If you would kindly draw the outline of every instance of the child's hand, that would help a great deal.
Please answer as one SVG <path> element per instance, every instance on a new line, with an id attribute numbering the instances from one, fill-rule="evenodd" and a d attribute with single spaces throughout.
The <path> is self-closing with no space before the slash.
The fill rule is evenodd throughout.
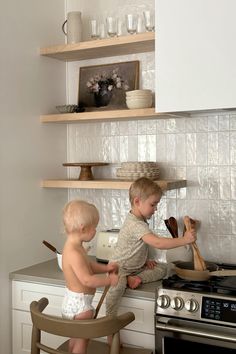
<path id="1" fill-rule="evenodd" d="M 147 260 L 145 264 L 146 268 L 149 269 L 154 269 L 154 268 L 157 264 L 158 263 L 154 260 Z"/>
<path id="2" fill-rule="evenodd" d="M 186 244 L 188 244 L 192 243 L 196 241 L 196 231 L 193 229 L 189 230 L 191 231 L 186 231 L 184 234 L 184 238 L 186 242 Z"/>
<path id="3" fill-rule="evenodd" d="M 112 262 L 108 264 L 107 267 L 107 271 L 110 273 L 114 273 L 118 274 L 119 268 L 118 264 L 114 262 Z"/>
<path id="4" fill-rule="evenodd" d="M 112 286 L 116 286 L 118 282 L 119 277 L 118 276 L 118 275 L 113 272 L 111 273 L 108 274 L 108 275 L 110 279 L 110 285 Z"/>

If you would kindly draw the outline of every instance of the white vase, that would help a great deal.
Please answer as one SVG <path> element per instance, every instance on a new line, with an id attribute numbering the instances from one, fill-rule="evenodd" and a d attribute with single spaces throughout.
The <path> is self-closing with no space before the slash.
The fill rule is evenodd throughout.
<path id="1" fill-rule="evenodd" d="M 67 15 L 67 19 L 64 23 L 63 22 L 62 29 L 64 33 L 67 37 L 67 42 L 68 44 L 72 44 L 77 43 L 82 41 L 82 25 L 81 12 L 77 11 L 73 11 L 75 12 L 69 12 Z M 65 29 L 65 25 L 67 25 L 67 32 Z"/>

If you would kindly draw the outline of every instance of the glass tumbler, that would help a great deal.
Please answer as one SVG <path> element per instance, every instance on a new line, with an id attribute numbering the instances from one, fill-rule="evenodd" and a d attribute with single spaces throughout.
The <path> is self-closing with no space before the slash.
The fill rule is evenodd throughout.
<path id="1" fill-rule="evenodd" d="M 144 17 L 144 21 L 146 30 L 150 32 L 153 31 L 154 31 L 155 27 L 155 18 L 154 11 L 148 10 L 143 12 Z"/>
<path id="2" fill-rule="evenodd" d="M 118 24 L 117 18 L 113 17 L 107 17 L 106 20 L 107 30 L 107 34 L 110 36 L 108 37 L 113 37 L 117 36 Z"/>
<path id="3" fill-rule="evenodd" d="M 133 14 L 127 14 L 126 16 L 126 20 L 127 32 L 131 34 L 135 34 L 137 31 L 137 16 Z"/>
<path id="4" fill-rule="evenodd" d="M 98 39 L 100 37 L 99 28 L 99 23 L 96 19 L 92 19 L 90 22 L 91 36 L 92 39 Z"/>

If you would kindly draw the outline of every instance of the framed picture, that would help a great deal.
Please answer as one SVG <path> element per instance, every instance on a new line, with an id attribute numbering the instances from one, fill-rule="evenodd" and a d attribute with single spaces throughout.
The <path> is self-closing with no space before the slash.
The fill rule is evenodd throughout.
<path id="1" fill-rule="evenodd" d="M 95 110 L 99 108 L 104 109 L 119 109 L 126 108 L 126 97 L 125 92 L 127 91 L 134 90 L 139 88 L 139 61 L 127 61 L 129 62 L 124 62 L 101 65 L 88 66 L 80 68 L 79 77 L 79 95 L 78 104 L 87 110 Z"/>

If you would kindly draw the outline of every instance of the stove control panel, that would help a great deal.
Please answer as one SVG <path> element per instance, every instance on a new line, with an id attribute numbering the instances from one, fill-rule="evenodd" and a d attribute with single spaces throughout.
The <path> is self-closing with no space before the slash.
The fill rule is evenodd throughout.
<path id="1" fill-rule="evenodd" d="M 159 288 L 157 291 L 156 304 L 156 313 L 160 315 L 166 315 L 170 316 L 190 318 L 199 319 L 200 317 L 200 310 L 201 298 L 198 294 L 194 294 L 190 292 L 186 292 L 175 290 Z"/>
<path id="2" fill-rule="evenodd" d="M 184 319 L 189 319 L 206 322 L 230 325 L 236 327 L 236 297 L 233 297 L 221 294 L 211 294 L 196 292 L 159 288 L 156 291 L 156 297 L 155 314 L 161 316 L 167 316 Z"/>

